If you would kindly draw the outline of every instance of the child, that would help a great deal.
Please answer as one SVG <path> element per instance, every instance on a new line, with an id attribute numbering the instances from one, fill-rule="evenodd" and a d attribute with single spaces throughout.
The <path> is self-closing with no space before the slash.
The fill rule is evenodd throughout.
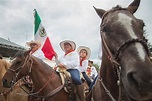
<path id="1" fill-rule="evenodd" d="M 85 79 L 89 87 L 91 85 L 91 81 L 89 77 L 88 77 L 86 73 L 88 65 L 88 60 L 90 56 L 91 52 L 89 48 L 84 46 L 79 46 L 77 50 L 78 53 L 80 58 L 80 63 L 78 67 L 77 68 L 83 75 L 83 76 Z"/>

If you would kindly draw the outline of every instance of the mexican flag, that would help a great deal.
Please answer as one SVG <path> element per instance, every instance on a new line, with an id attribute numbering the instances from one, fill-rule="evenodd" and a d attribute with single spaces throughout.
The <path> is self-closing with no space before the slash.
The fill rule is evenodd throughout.
<path id="1" fill-rule="evenodd" d="M 41 42 L 41 49 L 44 54 L 45 57 L 51 60 L 55 54 L 54 50 L 50 41 L 49 37 L 48 37 L 44 27 L 42 26 L 41 19 L 36 10 L 34 10 L 34 19 L 35 17 L 34 26 L 34 39 L 40 42 Z"/>

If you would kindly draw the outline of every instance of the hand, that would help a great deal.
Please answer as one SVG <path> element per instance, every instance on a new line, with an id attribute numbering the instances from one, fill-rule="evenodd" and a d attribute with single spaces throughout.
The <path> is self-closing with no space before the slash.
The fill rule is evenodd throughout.
<path id="1" fill-rule="evenodd" d="M 55 68 L 54 66 L 54 70 L 57 70 L 57 65 Z"/>
<path id="2" fill-rule="evenodd" d="M 57 60 L 58 56 L 56 52 L 55 51 L 55 55 L 54 55 Z"/>
<path id="3" fill-rule="evenodd" d="M 60 63 L 59 65 L 58 63 L 58 67 L 63 68 L 64 68 L 64 65 Z"/>

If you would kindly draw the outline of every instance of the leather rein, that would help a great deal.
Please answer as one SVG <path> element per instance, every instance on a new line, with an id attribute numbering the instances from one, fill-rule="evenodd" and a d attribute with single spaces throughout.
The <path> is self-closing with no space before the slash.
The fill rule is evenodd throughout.
<path id="1" fill-rule="evenodd" d="M 148 50 L 147 42 L 143 39 L 135 38 L 137 39 L 130 39 L 124 42 L 118 49 L 115 54 L 112 53 L 108 45 L 107 44 L 105 36 L 106 33 L 104 32 L 102 32 L 102 26 L 101 29 L 101 34 L 102 44 L 103 44 L 102 46 L 108 56 L 108 57 L 111 62 L 113 66 L 116 71 L 118 81 L 117 79 L 117 83 L 119 87 L 119 92 L 118 101 L 123 101 L 124 97 L 123 99 L 122 89 L 123 83 L 122 85 L 121 76 L 121 64 L 118 62 L 120 53 L 122 53 L 124 49 L 126 49 L 130 44 L 135 43 L 141 43 L 144 47 L 147 52 L 148 56 L 150 55 L 149 48 Z M 112 101 L 116 101 L 115 99 L 105 85 L 102 80 L 102 77 L 100 76 L 99 75 L 98 79 L 101 83 L 106 93 L 111 99 Z M 105 14 L 106 16 L 108 12 L 106 12 L 103 16 L 102 20 L 103 18 L 104 20 Z M 103 23 L 104 22 L 102 22 L 101 27 Z"/>
<path id="2" fill-rule="evenodd" d="M 21 90 L 22 88 L 24 92 L 28 94 L 28 96 L 32 96 L 37 98 L 38 99 L 42 99 L 42 101 L 46 100 L 45 99 L 54 95 L 63 89 L 65 85 L 63 84 L 58 87 L 52 91 L 47 94 L 48 95 L 43 96 L 37 95 L 50 83 L 48 82 L 52 79 L 51 78 L 44 84 L 45 85 L 41 87 L 43 88 L 40 88 L 37 92 L 31 93 L 30 93 L 20 86 L 21 88 Z M 9 69 L 11 68 L 7 69 L 15 74 L 15 79 L 14 77 L 12 81 L 10 82 L 15 83 L 16 83 L 18 76 L 22 68 L 25 67 L 26 63 L 27 64 L 30 60 L 31 62 L 28 68 L 29 68 L 29 75 L 32 71 L 31 70 L 33 64 L 33 60 L 31 59 L 30 55 L 27 55 L 25 59 L 23 64 L 21 66 L 14 70 L 15 69 Z M 13 86 L 12 84 L 12 86 L 11 89 Z"/>

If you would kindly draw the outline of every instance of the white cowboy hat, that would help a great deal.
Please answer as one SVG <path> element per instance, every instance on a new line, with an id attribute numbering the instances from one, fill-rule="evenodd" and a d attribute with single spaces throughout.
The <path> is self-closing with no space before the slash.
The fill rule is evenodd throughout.
<path id="1" fill-rule="evenodd" d="M 69 40 L 65 40 L 65 41 L 60 42 L 60 46 L 63 51 L 64 51 L 64 45 L 65 43 L 69 43 L 72 47 L 73 51 L 74 50 L 76 49 L 76 45 L 75 42 Z"/>
<path id="2" fill-rule="evenodd" d="M 38 49 L 39 48 L 41 47 L 41 43 L 38 41 L 33 41 L 33 40 L 30 42 L 26 42 L 26 43 L 30 48 L 32 44 L 34 44 L 38 45 Z"/>
<path id="3" fill-rule="evenodd" d="M 91 54 L 91 52 L 90 48 L 89 48 L 85 46 L 79 46 L 77 50 L 78 54 L 79 54 L 82 49 L 86 50 L 87 51 L 87 55 L 86 58 L 89 59 Z"/>

